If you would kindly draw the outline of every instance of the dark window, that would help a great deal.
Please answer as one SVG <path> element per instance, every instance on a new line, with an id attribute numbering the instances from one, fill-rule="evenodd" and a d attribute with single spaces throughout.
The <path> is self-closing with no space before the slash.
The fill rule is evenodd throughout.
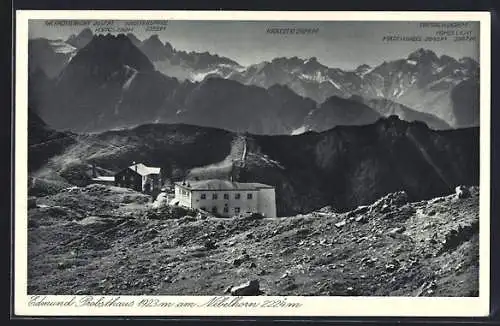
<path id="1" fill-rule="evenodd" d="M 247 199 L 252 199 L 253 198 L 253 194 L 252 193 L 248 193 L 247 195 Z"/>
<path id="2" fill-rule="evenodd" d="M 201 199 L 206 199 L 206 194 L 204 193 L 201 194 Z"/>
<path id="3" fill-rule="evenodd" d="M 214 200 L 218 199 L 218 195 L 215 193 L 213 194 L 212 195 L 212 199 Z"/>
<path id="4" fill-rule="evenodd" d="M 229 194 L 224 194 L 224 199 L 228 200 L 229 198 Z"/>
<path id="5" fill-rule="evenodd" d="M 217 213 L 217 208 L 218 207 L 214 206 L 212 208 L 212 213 Z"/>
<path id="6" fill-rule="evenodd" d="M 240 199 L 241 198 L 241 194 L 240 193 L 236 193 L 235 195 L 235 199 Z"/>
<path id="7" fill-rule="evenodd" d="M 227 206 L 225 207 L 224 208 L 224 213 L 228 213 L 229 210 Z"/>
<path id="8" fill-rule="evenodd" d="M 240 207 L 235 207 L 234 209 L 236 214 L 239 214 L 240 212 Z"/>

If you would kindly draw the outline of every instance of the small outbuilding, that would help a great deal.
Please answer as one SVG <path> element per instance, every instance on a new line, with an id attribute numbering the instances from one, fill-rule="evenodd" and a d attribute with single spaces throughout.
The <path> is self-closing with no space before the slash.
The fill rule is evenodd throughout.
<path id="1" fill-rule="evenodd" d="M 115 186 L 129 188 L 146 193 L 151 194 L 159 193 L 161 189 L 161 169 L 158 167 L 150 167 L 145 165 L 141 163 L 137 163 L 123 169 L 114 175 L 114 182 Z"/>
<path id="2" fill-rule="evenodd" d="M 91 179 L 93 184 L 111 185 L 111 186 L 115 184 L 115 180 L 114 176 L 98 176 Z"/>

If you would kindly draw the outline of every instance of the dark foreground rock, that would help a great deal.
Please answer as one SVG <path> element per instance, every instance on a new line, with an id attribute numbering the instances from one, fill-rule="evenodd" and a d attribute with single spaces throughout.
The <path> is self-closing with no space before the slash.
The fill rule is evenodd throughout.
<path id="1" fill-rule="evenodd" d="M 237 286 L 231 288 L 230 292 L 232 296 L 255 296 L 261 294 L 259 281 L 257 280 L 252 280 Z"/>

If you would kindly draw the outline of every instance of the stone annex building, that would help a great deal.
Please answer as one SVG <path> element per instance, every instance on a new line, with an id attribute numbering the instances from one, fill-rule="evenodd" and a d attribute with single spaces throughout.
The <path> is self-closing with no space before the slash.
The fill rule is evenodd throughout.
<path id="1" fill-rule="evenodd" d="M 276 217 L 276 213 L 275 190 L 273 186 L 259 183 L 248 183 L 234 182 L 226 180 L 212 179 L 208 180 L 203 180 L 175 182 L 175 197 L 172 201 L 173 204 L 195 209 L 200 209 L 214 213 L 223 216 L 233 216 L 242 213 L 259 213 L 266 217 Z"/>

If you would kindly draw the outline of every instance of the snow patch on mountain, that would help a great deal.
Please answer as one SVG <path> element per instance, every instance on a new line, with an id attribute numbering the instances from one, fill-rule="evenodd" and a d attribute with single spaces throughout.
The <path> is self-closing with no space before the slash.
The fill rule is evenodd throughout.
<path id="1" fill-rule="evenodd" d="M 375 89 L 375 90 L 378 97 L 383 97 L 381 98 L 385 97 L 385 96 L 382 90 L 378 88 Z"/>
<path id="2" fill-rule="evenodd" d="M 330 84 L 331 84 L 335 87 L 340 90 L 342 89 L 340 85 L 333 81 L 333 80 L 330 79 L 328 80 Z"/>
<path id="3" fill-rule="evenodd" d="M 77 50 L 77 48 L 61 40 L 50 40 L 49 43 L 55 53 L 70 54 L 75 54 Z"/>
<path id="4" fill-rule="evenodd" d="M 128 90 L 131 84 L 135 78 L 138 72 L 137 70 L 127 65 L 125 67 L 127 70 L 127 74 L 130 74 L 130 76 L 125 82 L 122 87 L 124 90 Z"/>
<path id="5" fill-rule="evenodd" d="M 312 81 L 320 83 L 327 81 L 329 81 L 329 78 L 323 75 L 322 72 L 318 71 L 317 71 L 313 74 L 307 74 L 303 73 L 299 75 L 300 77 L 301 78 L 308 81 Z"/>
<path id="6" fill-rule="evenodd" d="M 294 129 L 291 134 L 294 135 L 299 135 L 307 131 L 307 128 L 305 126 L 301 126 L 301 127 Z"/>
<path id="7" fill-rule="evenodd" d="M 191 81 L 196 82 L 200 82 L 204 80 L 207 77 L 211 75 L 216 75 L 221 76 L 220 71 L 217 69 L 213 69 L 208 71 L 202 72 L 192 72 L 190 75 L 190 77 Z"/>

